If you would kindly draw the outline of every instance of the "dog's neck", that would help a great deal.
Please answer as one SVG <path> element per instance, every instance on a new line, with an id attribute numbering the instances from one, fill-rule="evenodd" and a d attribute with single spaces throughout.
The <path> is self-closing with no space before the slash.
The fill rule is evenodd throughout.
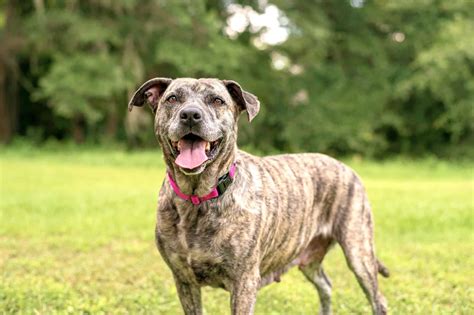
<path id="1" fill-rule="evenodd" d="M 165 160 L 169 171 L 182 193 L 189 195 L 203 196 L 208 194 L 216 185 L 219 178 L 228 172 L 232 164 L 235 160 L 237 149 L 236 145 L 233 145 L 231 149 L 208 165 L 202 173 L 195 175 L 187 175 L 183 173 L 173 161 Z"/>

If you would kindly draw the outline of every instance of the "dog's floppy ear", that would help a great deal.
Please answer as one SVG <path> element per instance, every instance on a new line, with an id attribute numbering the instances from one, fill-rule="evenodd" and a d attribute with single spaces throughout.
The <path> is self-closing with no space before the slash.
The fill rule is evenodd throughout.
<path id="1" fill-rule="evenodd" d="M 130 101 L 128 105 L 129 112 L 133 109 L 133 106 L 137 106 L 141 107 L 146 103 L 148 103 L 154 114 L 156 112 L 159 100 L 168 86 L 169 86 L 173 79 L 167 78 L 154 78 L 147 81 L 135 92 Z"/>
<path id="2" fill-rule="evenodd" d="M 229 93 L 239 107 L 241 111 L 245 110 L 247 113 L 249 122 L 252 121 L 259 111 L 260 107 L 260 103 L 256 96 L 250 93 L 243 90 L 237 82 L 230 80 L 222 80 L 227 89 Z"/>

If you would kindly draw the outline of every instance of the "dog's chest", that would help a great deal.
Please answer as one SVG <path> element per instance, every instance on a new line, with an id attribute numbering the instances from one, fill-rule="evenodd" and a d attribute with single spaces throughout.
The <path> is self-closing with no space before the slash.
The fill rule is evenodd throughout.
<path id="1" fill-rule="evenodd" d="M 171 260 L 177 260 L 188 269 L 192 271 L 197 282 L 201 284 L 219 287 L 225 287 L 225 283 L 228 276 L 229 264 L 234 254 L 233 245 L 225 240 L 229 235 L 224 223 L 218 216 L 210 214 L 203 213 L 204 208 L 194 215 L 182 216 L 176 225 L 175 234 L 165 241 L 175 243 L 175 252 Z"/>
<path id="2" fill-rule="evenodd" d="M 187 260 L 186 262 L 191 269 L 197 282 L 203 285 L 208 285 L 216 287 L 220 287 L 225 288 L 226 286 L 228 275 L 226 263 L 222 257 L 217 256 L 204 251 L 198 251 L 194 250 L 189 253 L 186 258 Z"/>

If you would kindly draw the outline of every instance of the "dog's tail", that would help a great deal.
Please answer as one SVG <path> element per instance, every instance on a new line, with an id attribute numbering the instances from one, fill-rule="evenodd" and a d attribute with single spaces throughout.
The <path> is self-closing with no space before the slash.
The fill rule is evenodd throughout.
<path id="1" fill-rule="evenodd" d="M 378 271 L 383 277 L 388 278 L 390 275 L 390 273 L 387 267 L 385 267 L 377 258 L 377 263 Z"/>

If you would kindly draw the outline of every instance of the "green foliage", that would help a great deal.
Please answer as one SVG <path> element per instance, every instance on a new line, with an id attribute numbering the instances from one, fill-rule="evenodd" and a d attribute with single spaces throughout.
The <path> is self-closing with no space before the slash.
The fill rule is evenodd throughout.
<path id="1" fill-rule="evenodd" d="M 283 151 L 313 151 L 381 157 L 391 154 L 424 154 L 472 156 L 469 145 L 473 138 L 474 70 L 473 39 L 474 3 L 468 0 L 384 1 L 286 1 L 274 0 L 263 6 L 260 1 L 232 1 L 233 4 L 249 5 L 260 14 L 273 4 L 280 10 L 280 22 L 289 32 L 288 40 L 276 45 L 262 44 L 261 35 L 267 30 L 250 25 L 232 38 L 225 31 L 231 14 L 225 1 L 196 0 L 190 6 L 188 1 L 153 1 L 120 0 L 116 1 L 42 1 L 18 4 L 19 25 L 28 42 L 19 60 L 28 65 L 23 82 L 29 82 L 35 102 L 46 102 L 57 116 L 65 117 L 75 124 L 82 119 L 94 130 L 115 124 L 117 128 L 109 128 L 112 136 L 124 140 L 119 122 L 125 119 L 128 97 L 140 83 L 151 77 L 217 77 L 239 81 L 243 87 L 257 95 L 262 103 L 262 110 L 252 126 L 242 123 L 240 143 L 264 152 Z M 97 137 L 100 132 L 88 133 L 90 137 Z M 58 120 L 53 117 L 51 124 L 56 125 Z M 279 60 L 284 66 L 274 67 Z"/>
<path id="2" fill-rule="evenodd" d="M 474 56 L 474 37 L 466 36 L 468 31 L 474 29 L 474 23 L 471 17 L 458 11 L 451 20 L 441 22 L 439 28 L 439 34 L 429 46 L 418 54 L 412 65 L 414 71 L 410 77 L 400 83 L 401 97 L 408 95 L 414 91 L 419 93 L 428 92 L 439 105 L 446 107 L 433 122 L 433 128 L 438 129 L 444 129 L 448 131 L 452 141 L 457 142 L 466 132 L 471 130 L 474 113 L 472 106 L 474 102 L 474 82 L 473 78 Z"/>
<path id="3" fill-rule="evenodd" d="M 287 142 L 293 150 L 316 150 L 341 154 L 348 152 L 379 156 L 390 152 L 419 154 L 427 151 L 439 154 L 450 144 L 461 145 L 472 138 L 474 63 L 472 36 L 467 35 L 473 28 L 472 2 L 467 1 L 454 5 L 447 1 L 433 1 L 417 2 L 405 1 L 390 3 L 383 1 L 366 2 L 361 8 L 351 7 L 349 2 L 337 2 L 324 1 L 318 4 L 278 1 L 280 7 L 290 19 L 296 34 L 279 47 L 274 47 L 289 58 L 291 63 L 301 66 L 302 74 L 293 76 L 293 93 L 304 91 L 308 94 L 307 101 L 292 109 L 290 122 L 284 126 Z"/>
<path id="4" fill-rule="evenodd" d="M 127 313 L 180 314 L 181 310 L 171 273 L 158 254 L 154 244 L 154 224 L 157 192 L 165 173 L 165 167 L 158 151 L 127 153 L 119 150 L 83 149 L 77 147 L 51 147 L 40 151 L 35 146 L 3 147 L 0 156 L 1 174 L 0 197 L 0 309 L 5 313 L 72 313 L 76 314 Z M 474 261 L 472 254 L 472 225 L 474 220 L 472 208 L 472 162 L 464 164 L 428 160 L 414 161 L 403 159 L 381 163 L 359 160 L 348 161 L 364 180 L 374 209 L 377 255 L 390 268 L 391 278 L 380 280 L 381 288 L 388 300 L 391 314 L 472 314 L 474 310 L 472 284 Z M 319 303 L 314 289 L 295 268 L 282 278 L 282 283 L 271 285 L 260 291 L 255 314 L 310 314 L 316 311 Z M 347 266 L 340 250 L 337 246 L 325 259 L 325 269 L 333 284 L 334 314 L 366 314 L 370 312 L 362 291 Z M 229 295 L 222 290 L 206 288 L 204 292 L 204 305 L 207 314 L 229 314 Z"/>
<path id="5" fill-rule="evenodd" d="M 126 88 L 127 83 L 123 69 L 118 66 L 113 57 L 104 53 L 92 57 L 87 54 L 80 55 L 78 54 L 69 57 L 59 56 L 55 59 L 53 64 L 47 75 L 42 78 L 40 82 L 40 89 L 38 95 L 48 99 L 58 115 L 71 118 L 79 114 L 84 116 L 88 122 L 95 123 L 102 118 L 104 114 L 113 109 L 114 105 L 114 96 L 119 94 Z"/>

